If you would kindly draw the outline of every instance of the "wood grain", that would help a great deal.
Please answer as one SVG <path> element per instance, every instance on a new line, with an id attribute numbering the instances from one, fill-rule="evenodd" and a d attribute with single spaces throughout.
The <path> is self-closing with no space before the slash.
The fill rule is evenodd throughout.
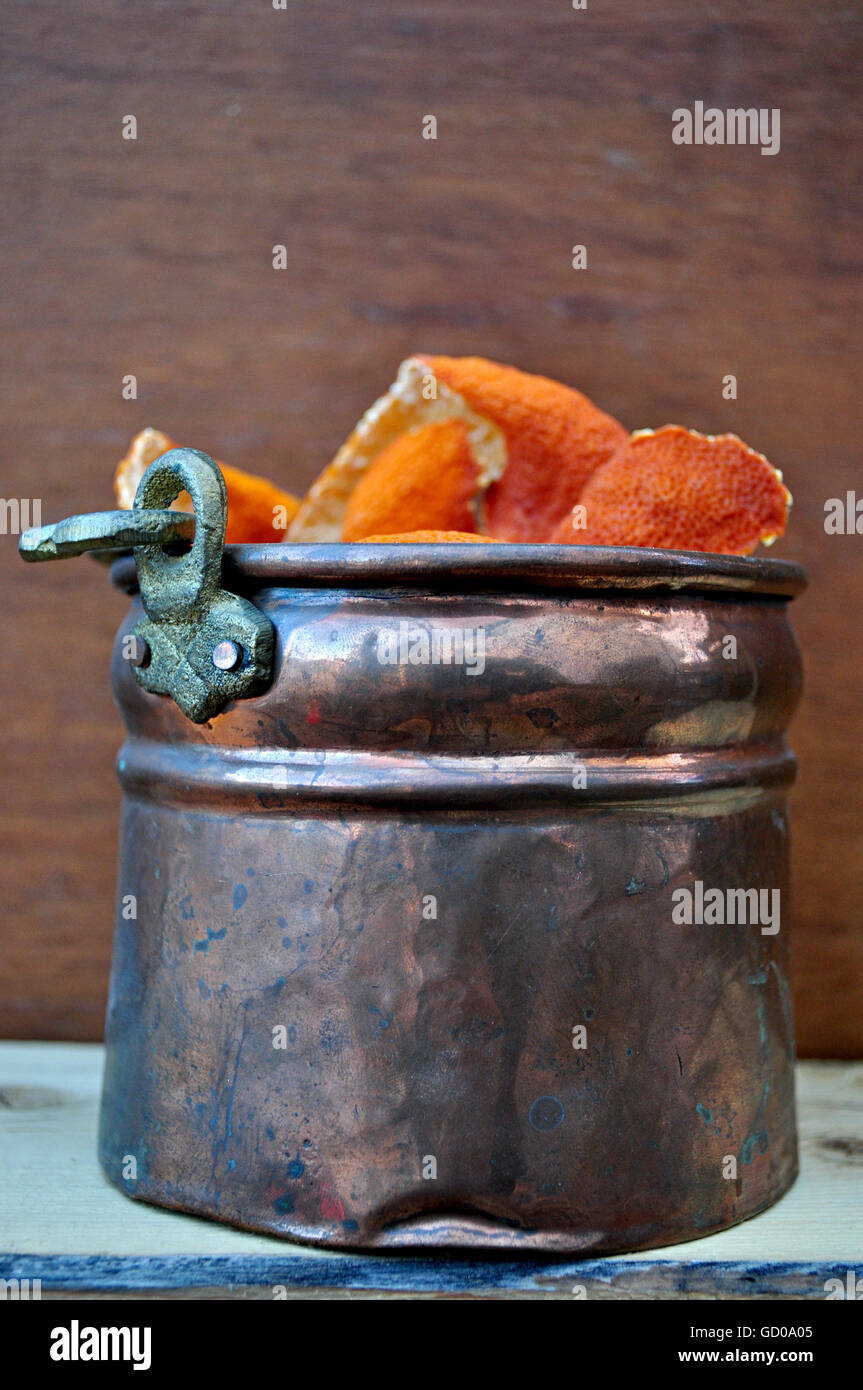
<path id="1" fill-rule="evenodd" d="M 863 19 L 860 3 L 819 9 L 801 0 L 589 5 L 390 0 L 365 8 L 331 0 L 276 11 L 264 2 L 82 0 L 67 12 L 44 0 L 8 5 L 2 104 L 6 288 L 2 347 L 4 427 L 3 497 L 41 497 L 44 520 L 110 504 L 109 475 L 132 433 L 146 424 L 299 489 L 309 482 L 409 351 L 478 352 L 573 382 L 633 428 L 679 420 L 710 432 L 732 428 L 782 466 L 796 501 L 791 534 L 776 551 L 809 565 L 812 589 L 796 606 L 809 683 L 793 737 L 802 764 L 795 804 L 797 1004 L 801 1052 L 848 1056 L 863 1052 L 863 747 L 856 734 L 861 712 L 863 536 L 825 536 L 824 500 L 863 486 L 859 463 L 860 233 Z M 1 536 L 3 797 L 0 819 L 4 984 L 0 993 L 0 1033 L 25 1037 L 99 1037 L 108 967 L 117 797 L 110 766 L 121 733 L 106 685 L 107 650 L 124 605 L 87 561 L 28 572 Z M 750 147 L 675 147 L 670 112 L 693 102 L 781 108 L 781 152 L 769 158 Z M 573 244 L 588 246 L 588 270 L 571 269 Z M 738 376 L 739 399 L 722 400 L 723 374 Z M 272 270 L 272 246 L 287 245 L 288 270 Z M 121 378 L 137 375 L 138 400 L 122 400 Z M 437 116 L 438 140 L 421 139 L 423 115 Z M 120 138 L 124 115 L 137 116 L 138 140 Z"/>

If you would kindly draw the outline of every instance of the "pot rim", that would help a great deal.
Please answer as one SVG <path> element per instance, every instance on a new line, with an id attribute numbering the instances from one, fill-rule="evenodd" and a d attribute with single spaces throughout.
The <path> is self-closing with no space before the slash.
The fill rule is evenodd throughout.
<path id="1" fill-rule="evenodd" d="M 634 547 L 601 547 L 570 545 L 498 543 L 280 543 L 226 545 L 223 558 L 223 578 L 227 588 L 249 590 L 287 586 L 362 589 L 405 586 L 450 591 L 502 588 L 512 591 L 535 589 L 701 591 L 793 598 L 805 589 L 809 580 L 801 565 L 780 559 Z M 138 590 L 134 553 L 125 551 L 111 564 L 111 582 L 131 595 Z"/>

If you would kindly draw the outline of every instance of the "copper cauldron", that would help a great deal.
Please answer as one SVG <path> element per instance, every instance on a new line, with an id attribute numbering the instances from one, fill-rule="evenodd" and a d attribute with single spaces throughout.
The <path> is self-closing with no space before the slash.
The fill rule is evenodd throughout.
<path id="1" fill-rule="evenodd" d="M 784 735 L 800 694 L 800 662 L 786 607 L 806 579 L 791 563 L 687 553 L 546 546 L 223 545 L 226 503 L 220 474 L 205 454 L 175 449 L 147 470 L 132 512 L 76 519 L 22 538 L 29 558 L 126 545 L 111 573 L 136 598 L 114 648 L 114 690 L 129 734 L 117 761 L 124 799 L 99 1157 L 108 1177 L 131 1197 L 302 1241 L 352 1248 L 436 1246 L 582 1252 L 633 1249 L 705 1235 L 754 1215 L 782 1195 L 795 1178 L 787 791 L 795 769 Z M 192 494 L 196 524 L 166 509 L 181 487 Z"/>

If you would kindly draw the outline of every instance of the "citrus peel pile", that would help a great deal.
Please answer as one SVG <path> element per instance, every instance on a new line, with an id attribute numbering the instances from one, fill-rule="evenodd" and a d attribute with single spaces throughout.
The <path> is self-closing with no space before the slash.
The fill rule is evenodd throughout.
<path id="1" fill-rule="evenodd" d="M 228 492 L 228 541 L 355 542 L 516 542 L 645 547 L 744 555 L 784 534 L 791 497 L 777 469 L 733 434 L 709 436 L 675 425 L 632 433 L 578 391 L 551 380 L 482 359 L 416 355 L 403 362 L 392 386 L 368 410 L 301 501 L 266 480 L 220 463 Z M 144 468 L 173 444 L 162 432 L 149 429 L 136 436 L 114 479 L 118 504 L 129 508 Z M 184 494 L 175 505 L 189 507 Z"/>

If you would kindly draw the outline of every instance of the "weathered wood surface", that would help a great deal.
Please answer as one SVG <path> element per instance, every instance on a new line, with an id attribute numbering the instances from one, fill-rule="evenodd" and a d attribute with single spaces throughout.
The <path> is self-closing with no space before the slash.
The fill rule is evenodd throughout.
<path id="1" fill-rule="evenodd" d="M 614 0 L 576 12 L 566 0 L 538 7 L 504 0 L 492 7 L 453 0 L 387 0 L 369 8 L 327 0 L 277 11 L 261 0 L 152 0 L 146 5 L 84 0 L 62 14 L 47 0 L 7 6 L 1 155 L 6 190 L 3 497 L 40 497 L 44 521 L 112 504 L 108 478 L 131 433 L 149 423 L 230 461 L 304 487 L 411 349 L 483 353 L 574 382 L 632 427 L 681 420 L 707 431 L 734 429 L 782 466 L 796 499 L 791 535 L 776 551 L 810 566 L 812 590 L 796 607 L 809 687 L 793 736 L 803 767 L 794 800 L 799 1039 L 803 1053 L 857 1055 L 863 1050 L 863 744 L 855 735 L 861 709 L 863 536 L 825 536 L 824 500 L 863 486 L 859 460 L 860 236 L 863 16 L 859 5 L 817 7 L 800 0 L 727 0 L 722 6 L 667 0 L 641 7 Z M 101 1033 L 111 930 L 117 794 L 110 765 L 121 733 L 107 687 L 107 654 L 124 603 L 86 560 L 27 571 L 1 536 L 3 767 L 0 842 L 5 980 L 0 997 L 0 1034 L 92 1038 Z M 781 152 L 769 158 L 750 147 L 675 147 L 670 112 L 695 101 L 781 108 Z M 437 115 L 438 141 L 420 139 L 423 115 Z M 739 400 L 722 400 L 723 374 L 738 376 Z M 588 246 L 588 270 L 571 269 L 573 244 Z M 288 270 L 272 270 L 272 246 L 287 245 Z M 122 400 L 121 379 L 136 374 L 138 400 Z M 125 114 L 138 119 L 137 141 L 120 138 Z"/>
<path id="2" fill-rule="evenodd" d="M 801 1176 L 779 1204 L 743 1225 L 701 1240 L 632 1255 L 583 1261 L 495 1261 L 341 1255 L 299 1246 L 130 1201 L 103 1178 L 96 1161 L 96 1125 L 103 1050 L 97 1045 L 0 1043 L 0 1278 L 41 1278 L 44 1292 L 151 1293 L 170 1291 L 171 1296 L 273 1298 L 275 1285 L 291 1296 L 389 1296 L 395 1294 L 573 1298 L 575 1285 L 584 1287 L 587 1298 L 824 1298 L 827 1278 L 846 1279 L 849 1268 L 863 1278 L 863 1064 L 808 1062 L 798 1067 Z"/>

